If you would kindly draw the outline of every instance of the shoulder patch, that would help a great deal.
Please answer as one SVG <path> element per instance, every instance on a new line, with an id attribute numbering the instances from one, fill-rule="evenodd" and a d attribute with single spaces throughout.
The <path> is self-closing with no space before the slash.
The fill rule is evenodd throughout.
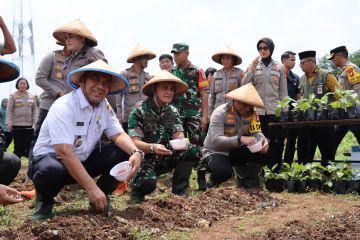
<path id="1" fill-rule="evenodd" d="M 350 84 L 350 85 L 354 85 L 355 84 L 360 83 L 360 74 L 355 67 L 349 64 L 346 67 L 347 78 Z"/>

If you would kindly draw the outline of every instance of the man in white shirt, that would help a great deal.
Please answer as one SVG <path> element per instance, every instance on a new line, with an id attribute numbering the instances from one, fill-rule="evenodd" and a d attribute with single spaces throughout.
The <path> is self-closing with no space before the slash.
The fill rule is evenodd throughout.
<path id="1" fill-rule="evenodd" d="M 99 211 L 109 213 L 112 209 L 108 197 L 119 183 L 109 174 L 110 169 L 118 163 L 128 160 L 132 167 L 129 178 L 137 172 L 144 154 L 134 144 L 130 137 L 124 132 L 111 107 L 105 98 L 109 94 L 125 93 L 129 85 L 127 81 L 122 75 L 118 74 L 101 59 L 90 64 L 71 72 L 67 79 L 69 85 L 76 90 L 58 99 L 52 106 L 41 128 L 39 136 L 33 150 L 34 157 L 30 160 L 28 174 L 34 183 L 37 196 L 33 220 L 44 220 L 51 217 L 54 197 L 60 192 L 64 185 L 77 183 L 83 187 L 88 194 L 90 206 Z M 104 132 L 113 143 L 101 146 L 100 137 Z M 92 178 L 100 176 L 96 184 Z"/>

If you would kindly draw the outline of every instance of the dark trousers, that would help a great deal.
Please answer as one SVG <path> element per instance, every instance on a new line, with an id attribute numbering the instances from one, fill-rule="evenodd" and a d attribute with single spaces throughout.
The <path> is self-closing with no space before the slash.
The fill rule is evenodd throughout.
<path id="1" fill-rule="evenodd" d="M 15 154 L 4 152 L 3 158 L 0 161 L 0 184 L 9 185 L 14 179 L 17 175 L 19 171 L 21 166 L 21 162 L 20 160 Z"/>
<path id="2" fill-rule="evenodd" d="M 40 108 L 37 121 L 35 126 L 34 133 L 31 145 L 31 150 L 34 147 L 40 132 L 41 127 L 48 113 L 48 110 L 42 109 Z"/>
<path id="3" fill-rule="evenodd" d="M 284 162 L 290 164 L 292 163 L 294 159 L 294 155 L 296 150 L 296 144 L 298 136 L 298 129 L 296 128 L 290 128 L 286 129 L 286 143 L 284 157 Z"/>
<path id="4" fill-rule="evenodd" d="M 43 199 L 51 200 L 58 194 L 65 185 L 76 183 L 63 164 L 61 160 L 57 159 L 55 153 L 49 153 L 43 155 L 34 157 L 29 164 L 28 175 L 33 182 L 37 193 Z M 121 162 L 128 160 L 129 156 L 124 152 L 112 143 L 101 147 L 101 152 L 99 152 L 99 148 L 95 148 L 86 161 L 82 162 L 85 169 L 92 178 L 99 176 L 101 177 L 97 180 L 97 184 L 102 191 L 106 194 L 111 194 L 116 188 L 118 184 L 117 180 L 109 174 L 112 167 Z"/>
<path id="5" fill-rule="evenodd" d="M 11 143 L 13 139 L 12 134 L 11 132 L 5 131 L 4 130 L 5 142 L 5 147 L 4 151 L 6 151 L 8 147 Z"/>
<path id="6" fill-rule="evenodd" d="M 29 156 L 30 146 L 33 138 L 34 130 L 31 126 L 13 126 L 12 133 L 14 141 L 14 154 L 15 154 L 20 158 L 23 156 L 28 158 Z"/>
<path id="7" fill-rule="evenodd" d="M 335 126 L 335 149 L 337 149 L 340 144 L 342 140 L 349 130 L 353 133 L 356 138 L 358 143 L 360 144 L 360 127 L 358 126 Z"/>
<path id="8" fill-rule="evenodd" d="M 251 153 L 246 146 L 242 146 L 232 151 L 230 151 L 229 156 L 227 156 L 220 154 L 213 154 L 209 156 L 203 160 L 207 163 L 207 167 L 210 173 L 210 183 L 215 185 L 219 185 L 232 177 L 233 171 L 233 166 L 235 166 L 236 173 L 238 181 L 243 179 L 248 180 L 258 179 L 262 168 L 264 166 L 266 159 L 266 155 L 258 153 Z"/>
<path id="9" fill-rule="evenodd" d="M 270 168 L 276 164 L 278 164 L 278 168 L 279 170 L 282 166 L 282 156 L 284 145 L 284 136 L 283 131 L 281 127 L 275 127 L 269 128 L 269 123 L 276 122 L 279 120 L 274 116 L 276 115 L 260 115 L 260 120 L 262 132 L 270 141 L 269 142 L 269 149 L 267 155 L 267 164 Z"/>
<path id="10" fill-rule="evenodd" d="M 299 163 L 305 164 L 313 161 L 316 149 L 318 146 L 321 153 L 321 157 L 322 165 L 327 165 L 329 161 L 335 160 L 335 155 L 336 151 L 334 137 L 335 139 L 335 130 L 333 126 L 326 126 L 324 127 L 306 127 L 299 129 L 298 134 L 298 153 Z"/>

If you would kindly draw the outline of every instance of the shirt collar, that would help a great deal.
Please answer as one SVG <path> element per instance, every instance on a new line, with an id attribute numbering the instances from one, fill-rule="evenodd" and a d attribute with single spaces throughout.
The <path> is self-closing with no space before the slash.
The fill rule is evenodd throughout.
<path id="1" fill-rule="evenodd" d="M 75 98 L 79 99 L 80 107 L 82 109 L 86 108 L 87 107 L 91 106 L 87 99 L 86 98 L 81 88 L 76 89 Z"/>

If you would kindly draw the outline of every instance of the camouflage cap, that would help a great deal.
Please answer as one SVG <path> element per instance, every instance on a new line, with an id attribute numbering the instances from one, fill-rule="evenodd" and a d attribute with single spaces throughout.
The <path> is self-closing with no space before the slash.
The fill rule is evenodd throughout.
<path id="1" fill-rule="evenodd" d="M 184 43 L 175 43 L 172 48 L 171 53 L 185 51 L 185 50 L 189 50 L 189 45 Z"/>

